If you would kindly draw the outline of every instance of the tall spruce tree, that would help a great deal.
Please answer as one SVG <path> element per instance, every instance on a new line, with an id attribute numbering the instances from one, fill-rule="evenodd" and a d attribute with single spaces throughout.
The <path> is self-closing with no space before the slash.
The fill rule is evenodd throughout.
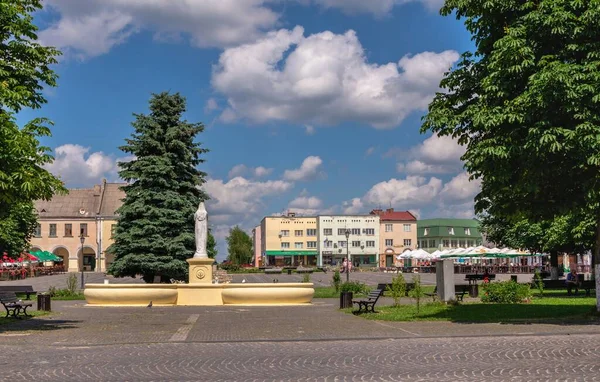
<path id="1" fill-rule="evenodd" d="M 200 187 L 205 181 L 205 174 L 196 167 L 205 161 L 200 156 L 208 151 L 195 141 L 196 136 L 205 129 L 202 123 L 188 123 L 181 118 L 186 109 L 186 100 L 179 93 L 171 94 L 164 92 L 152 95 L 149 115 L 137 114 L 132 125 L 135 131 L 120 149 L 136 157 L 133 161 L 120 163 L 121 169 L 119 175 L 129 183 L 123 189 L 126 194 L 123 204 L 118 210 L 119 217 L 114 236 L 114 244 L 107 249 L 116 256 L 108 272 L 117 277 L 141 275 L 146 282 L 153 282 L 155 276 L 160 276 L 163 282 L 173 278 L 181 280 L 187 279 L 188 265 L 185 260 L 193 256 L 195 250 L 194 215 L 200 201 L 209 199 Z"/>

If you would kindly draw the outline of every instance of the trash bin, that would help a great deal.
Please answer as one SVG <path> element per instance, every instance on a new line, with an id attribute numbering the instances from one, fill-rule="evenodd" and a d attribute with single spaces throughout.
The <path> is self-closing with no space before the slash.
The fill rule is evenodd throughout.
<path id="1" fill-rule="evenodd" d="M 38 294 L 37 297 L 37 310 L 40 311 L 51 311 L 51 295 L 49 294 Z"/>
<path id="2" fill-rule="evenodd" d="M 473 298 L 479 297 L 478 296 L 478 286 L 477 284 L 473 284 L 469 286 L 469 296 Z"/>
<path id="3" fill-rule="evenodd" d="M 352 306 L 353 292 L 341 292 L 340 295 L 340 309 L 349 308 L 353 307 Z"/>
<path id="4" fill-rule="evenodd" d="M 290 275 L 292 274 L 292 269 L 287 269 L 287 274 Z"/>
<path id="5" fill-rule="evenodd" d="M 510 278 L 511 276 L 511 281 L 516 282 L 517 282 L 517 275 L 511 275 Z"/>

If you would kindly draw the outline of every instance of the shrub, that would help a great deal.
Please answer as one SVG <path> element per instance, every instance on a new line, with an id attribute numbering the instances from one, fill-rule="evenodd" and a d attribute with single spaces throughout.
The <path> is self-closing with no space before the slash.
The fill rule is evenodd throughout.
<path id="1" fill-rule="evenodd" d="M 230 263 L 226 264 L 221 264 L 220 263 L 219 268 L 223 270 L 232 272 L 236 272 L 240 270 L 240 266 L 236 264 Z"/>
<path id="2" fill-rule="evenodd" d="M 335 288 L 336 292 L 339 292 L 340 290 L 341 278 L 339 270 L 336 270 L 333 276 L 331 285 Z"/>
<path id="3" fill-rule="evenodd" d="M 527 299 L 531 296 L 530 284 L 519 284 L 511 280 L 510 281 L 498 282 L 483 284 L 483 289 L 484 293 L 481 299 L 482 302 L 499 303 L 520 303 Z"/>
<path id="4" fill-rule="evenodd" d="M 394 300 L 394 305 L 398 307 L 400 298 L 405 295 L 406 289 L 406 283 L 404 278 L 402 274 L 398 274 L 398 276 L 394 277 L 391 284 L 387 286 L 386 290 Z"/>
<path id="5" fill-rule="evenodd" d="M 356 294 L 363 293 L 363 294 L 367 294 L 370 292 L 370 288 L 369 288 L 363 283 L 356 281 L 348 281 L 350 282 L 345 282 L 341 284 L 340 288 L 341 292 L 352 292 Z"/>
<path id="6" fill-rule="evenodd" d="M 424 291 L 421 284 L 421 279 L 419 274 L 416 278 L 415 276 L 413 279 L 414 284 L 413 288 L 410 292 L 410 296 L 414 298 L 416 302 L 417 314 L 418 315 L 420 310 L 421 300 L 424 296 Z"/>
<path id="7" fill-rule="evenodd" d="M 307 273 L 303 275 L 303 279 L 302 282 L 305 283 L 310 283 L 311 281 L 311 279 L 310 274 Z"/>
<path id="8" fill-rule="evenodd" d="M 543 298 L 544 289 L 544 285 L 543 280 L 539 271 L 539 270 L 536 269 L 534 275 L 534 285 L 538 290 L 541 298 L 542 296 Z"/>
<path id="9" fill-rule="evenodd" d="M 77 285 L 77 274 L 75 273 L 69 273 L 69 275 L 66 281 L 66 290 L 68 290 L 71 294 L 75 294 L 76 293 Z"/>

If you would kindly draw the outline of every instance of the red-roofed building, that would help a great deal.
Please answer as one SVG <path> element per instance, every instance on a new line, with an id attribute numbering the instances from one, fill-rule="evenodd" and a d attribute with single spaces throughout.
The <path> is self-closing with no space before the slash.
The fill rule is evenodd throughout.
<path id="1" fill-rule="evenodd" d="M 408 211 L 395 211 L 391 208 L 385 210 L 375 209 L 370 212 L 371 215 L 376 215 L 380 217 L 380 267 L 392 267 L 401 263 L 396 257 L 406 250 L 411 250 L 416 248 L 417 242 L 417 219 L 413 214 Z"/>

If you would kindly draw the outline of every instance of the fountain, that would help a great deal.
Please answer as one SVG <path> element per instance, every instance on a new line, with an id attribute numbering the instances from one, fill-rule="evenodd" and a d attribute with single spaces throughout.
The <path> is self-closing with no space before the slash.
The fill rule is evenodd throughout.
<path id="1" fill-rule="evenodd" d="M 272 283 L 217 284 L 213 283 L 213 268 L 214 260 L 209 258 L 206 252 L 206 242 L 208 229 L 207 222 L 207 211 L 202 201 L 195 214 L 195 227 L 196 251 L 193 257 L 187 260 L 189 267 L 189 284 L 86 284 L 84 294 L 88 305 L 101 306 L 146 306 L 151 300 L 154 306 L 163 305 L 171 306 L 176 305 L 199 306 L 232 305 L 295 305 L 310 304 L 314 293 L 313 283 Z"/>

